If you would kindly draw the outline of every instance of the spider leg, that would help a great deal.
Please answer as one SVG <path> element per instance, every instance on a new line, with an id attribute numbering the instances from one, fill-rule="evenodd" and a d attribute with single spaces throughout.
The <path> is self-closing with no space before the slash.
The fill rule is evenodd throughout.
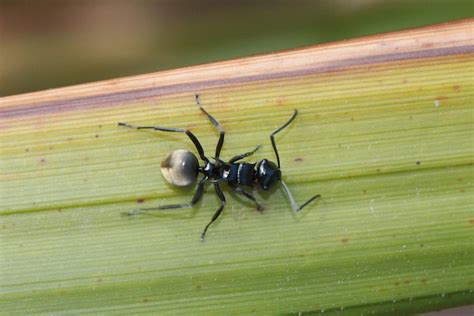
<path id="1" fill-rule="evenodd" d="M 204 161 L 209 162 L 209 160 L 205 155 L 202 146 L 196 136 L 189 130 L 185 129 L 173 128 L 157 126 L 137 126 L 126 123 L 119 122 L 117 126 L 122 126 L 130 128 L 139 130 L 140 129 L 151 129 L 159 131 L 170 132 L 176 132 L 185 133 L 191 140 L 195 146 L 199 154 L 200 158 Z"/>
<path id="2" fill-rule="evenodd" d="M 156 211 L 174 209 L 184 208 L 188 208 L 194 206 L 201 198 L 204 192 L 205 183 L 208 181 L 208 177 L 204 177 L 198 184 L 197 190 L 196 191 L 190 203 L 182 204 L 174 204 L 161 206 L 153 208 L 145 208 L 128 212 L 121 213 L 124 215 L 131 216 L 133 216 L 141 214 L 145 214 L 151 211 Z"/>
<path id="3" fill-rule="evenodd" d="M 218 142 L 216 148 L 215 154 L 215 158 L 218 159 L 220 155 L 221 150 L 223 146 L 225 134 L 224 130 L 218 121 L 203 108 L 200 102 L 200 99 L 198 94 L 197 93 L 195 97 L 196 103 L 200 109 L 208 118 L 211 123 L 218 129 L 219 133 L 220 133 Z"/>
<path id="4" fill-rule="evenodd" d="M 240 187 L 235 187 L 233 188 L 235 192 L 244 196 L 255 203 L 257 210 L 261 211 L 263 208 L 256 200 L 252 193 L 248 192 Z"/>
<path id="5" fill-rule="evenodd" d="M 256 152 L 256 151 L 262 147 L 261 145 L 257 145 L 254 150 L 250 151 L 243 154 L 237 155 L 230 159 L 228 163 L 231 164 L 237 161 L 250 156 Z"/>
<path id="6" fill-rule="evenodd" d="M 213 222 L 217 220 L 220 215 L 226 204 L 226 200 L 224 195 L 218 183 L 214 183 L 215 191 L 221 202 L 221 204 L 214 214 L 211 220 L 206 226 L 201 235 L 201 241 L 204 241 L 205 235 L 209 227 Z"/>
<path id="7" fill-rule="evenodd" d="M 289 125 L 296 117 L 298 113 L 298 111 L 299 110 L 295 109 L 293 114 L 291 118 L 283 125 L 273 132 L 270 136 L 271 141 L 277 160 L 278 168 L 280 168 L 280 161 L 278 152 L 275 141 L 274 136 Z"/>
<path id="8" fill-rule="evenodd" d="M 294 198 L 285 182 L 281 180 L 281 183 L 284 190 L 287 195 L 287 196 L 290 201 L 292 208 L 295 213 L 300 211 L 301 210 L 307 205 L 313 201 L 321 197 L 320 193 L 312 197 L 305 202 L 300 206 L 298 206 L 295 199 Z"/>

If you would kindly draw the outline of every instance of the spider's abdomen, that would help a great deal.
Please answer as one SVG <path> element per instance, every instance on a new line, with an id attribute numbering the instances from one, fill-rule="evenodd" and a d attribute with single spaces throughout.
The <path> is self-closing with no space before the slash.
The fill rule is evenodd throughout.
<path id="1" fill-rule="evenodd" d="M 189 151 L 185 150 L 175 150 L 164 159 L 161 163 L 161 171 L 164 178 L 170 183 L 177 186 L 187 186 L 192 184 L 195 180 L 197 176 L 198 172 L 198 161 L 195 155 Z"/>
<path id="2" fill-rule="evenodd" d="M 252 186 L 255 181 L 255 164 L 245 163 L 233 163 L 228 166 L 227 172 L 227 176 L 225 177 L 229 184 L 236 186 L 239 185 Z"/>

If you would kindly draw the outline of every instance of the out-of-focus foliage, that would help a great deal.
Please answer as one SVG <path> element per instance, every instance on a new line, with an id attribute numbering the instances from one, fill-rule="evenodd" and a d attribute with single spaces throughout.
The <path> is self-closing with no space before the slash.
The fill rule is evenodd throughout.
<path id="1" fill-rule="evenodd" d="M 370 0 L 278 1 L 267 2 L 241 1 L 106 1 L 0 1 L 0 30 L 1 34 L 0 67 L 0 92 L 2 96 L 86 82 L 144 73 L 254 54 L 315 44 L 469 17 L 472 13 L 472 2 L 468 0 L 447 1 L 443 0 L 398 0 L 380 1 Z"/>

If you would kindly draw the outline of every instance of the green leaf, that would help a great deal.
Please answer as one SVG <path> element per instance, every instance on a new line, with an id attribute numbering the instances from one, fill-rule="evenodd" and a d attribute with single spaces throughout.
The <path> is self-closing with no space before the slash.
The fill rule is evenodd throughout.
<path id="1" fill-rule="evenodd" d="M 5 98 L 0 102 L 1 180 L 0 310 L 2 314 L 135 313 L 224 315 L 229 314 L 273 314 L 333 312 L 366 313 L 413 313 L 473 303 L 474 272 L 473 213 L 473 56 L 472 20 L 268 55 Z M 227 133 L 221 157 L 227 159 L 263 143 L 263 148 L 247 160 L 275 159 L 268 135 L 299 109 L 299 115 L 291 126 L 276 136 L 281 159 L 283 177 L 300 203 L 318 192 L 323 198 L 294 215 L 281 189 L 256 194 L 265 209 L 261 212 L 226 188 L 227 205 L 222 216 L 210 228 L 204 243 L 198 238 L 219 204 L 211 185 L 195 209 L 169 211 L 134 217 L 121 216 L 122 212 L 191 200 L 195 188 L 177 189 L 168 185 L 160 175 L 160 161 L 172 150 L 182 148 L 196 151 L 186 135 L 134 130 L 118 127 L 116 122 L 189 128 L 197 135 L 209 156 L 213 155 L 218 133 L 194 103 L 194 93 L 199 93 L 205 109 L 221 123 Z"/>

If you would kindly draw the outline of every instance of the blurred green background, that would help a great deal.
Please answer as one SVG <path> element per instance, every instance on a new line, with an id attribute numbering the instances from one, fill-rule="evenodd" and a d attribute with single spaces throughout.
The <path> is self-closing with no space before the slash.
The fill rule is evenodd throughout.
<path id="1" fill-rule="evenodd" d="M 0 95 L 3 96 L 156 71 L 315 44 L 471 17 L 473 12 L 473 0 L 335 0 L 303 1 L 241 1 L 219 0 L 184 1 L 179 0 L 131 1 L 72 1 L 68 0 L 42 1 L 0 1 Z"/>

